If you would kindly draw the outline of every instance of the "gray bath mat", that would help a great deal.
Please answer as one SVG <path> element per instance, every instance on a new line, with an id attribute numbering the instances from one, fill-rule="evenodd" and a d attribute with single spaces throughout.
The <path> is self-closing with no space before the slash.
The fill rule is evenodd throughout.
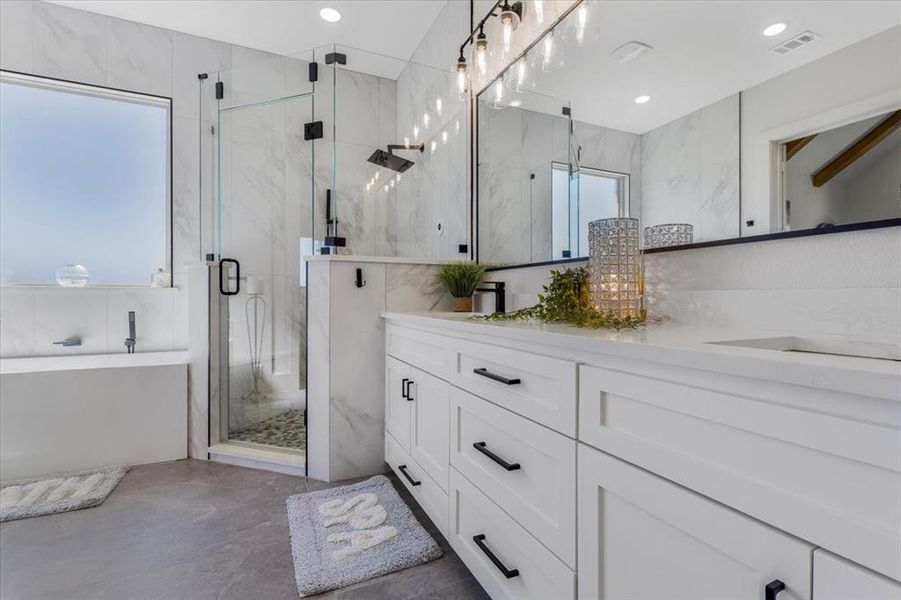
<path id="1" fill-rule="evenodd" d="M 70 473 L 53 474 L 40 477 L 0 483 L 0 522 L 64 512 L 96 506 L 103 502 L 127 472 L 127 466 L 119 465 Z"/>
<path id="2" fill-rule="evenodd" d="M 296 581 L 301 597 L 320 593 L 427 562 L 441 556 L 442 550 L 419 523 L 386 477 L 379 475 L 355 484 L 291 496 L 286 500 Z"/>

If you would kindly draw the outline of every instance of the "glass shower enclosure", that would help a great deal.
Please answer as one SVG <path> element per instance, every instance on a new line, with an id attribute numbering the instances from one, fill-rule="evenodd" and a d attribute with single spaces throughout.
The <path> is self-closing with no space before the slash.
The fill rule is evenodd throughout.
<path id="1" fill-rule="evenodd" d="M 306 285 L 301 256 L 312 254 L 315 139 L 305 139 L 305 126 L 314 120 L 314 83 L 309 81 L 309 60 L 273 56 L 217 74 L 215 84 L 214 247 L 219 262 L 219 441 L 304 455 L 306 448 Z"/>

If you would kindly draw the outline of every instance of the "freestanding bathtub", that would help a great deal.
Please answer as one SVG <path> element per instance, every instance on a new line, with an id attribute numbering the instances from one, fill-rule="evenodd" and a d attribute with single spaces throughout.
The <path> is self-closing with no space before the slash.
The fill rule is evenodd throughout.
<path id="1" fill-rule="evenodd" d="M 7 480 L 116 464 L 140 464 L 185 458 L 187 454 L 187 352 L 149 352 L 131 354 L 85 355 L 0 359 L 0 479 Z"/>

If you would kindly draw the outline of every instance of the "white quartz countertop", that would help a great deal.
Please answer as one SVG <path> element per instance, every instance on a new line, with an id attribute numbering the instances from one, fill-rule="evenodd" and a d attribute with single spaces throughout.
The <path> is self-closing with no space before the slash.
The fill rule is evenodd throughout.
<path id="1" fill-rule="evenodd" d="M 576 352 L 603 354 L 731 374 L 901 401 L 901 361 L 721 345 L 710 342 L 793 336 L 790 332 L 751 331 L 737 328 L 707 328 L 668 322 L 649 324 L 635 329 L 619 330 L 592 330 L 563 325 L 516 321 L 487 321 L 470 319 L 469 313 L 402 313 L 386 312 L 381 315 L 387 320 L 414 327 L 428 329 L 455 336 L 484 335 L 522 343 L 539 344 L 545 351 L 554 347 Z M 820 336 L 806 334 L 798 337 L 865 343 L 873 340 L 852 337 Z M 901 344 L 901 339 L 885 338 L 877 341 L 892 344 Z"/>

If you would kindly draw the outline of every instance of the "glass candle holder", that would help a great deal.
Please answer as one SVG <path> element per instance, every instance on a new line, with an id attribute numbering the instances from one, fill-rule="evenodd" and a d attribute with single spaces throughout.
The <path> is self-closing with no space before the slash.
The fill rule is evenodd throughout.
<path id="1" fill-rule="evenodd" d="M 603 313 L 622 318 L 642 318 L 642 308 L 641 255 L 639 249 L 639 221 L 633 218 L 611 218 L 592 221 L 589 225 L 589 270 L 591 282 L 591 291 L 590 300 L 594 308 Z"/>
<path id="2" fill-rule="evenodd" d="M 654 248 L 676 246 L 684 245 L 693 243 L 693 225 L 684 223 L 671 223 L 651 226 L 644 229 L 644 234 L 645 248 Z"/>

